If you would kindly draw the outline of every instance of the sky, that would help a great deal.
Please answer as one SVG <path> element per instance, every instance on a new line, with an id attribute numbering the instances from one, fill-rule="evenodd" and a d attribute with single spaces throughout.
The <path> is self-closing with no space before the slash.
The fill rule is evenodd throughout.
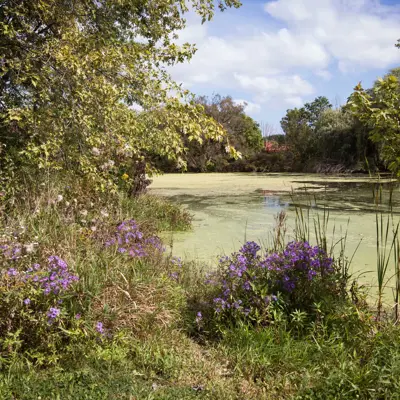
<path id="1" fill-rule="evenodd" d="M 229 95 L 239 103 L 247 102 L 246 113 L 273 131 L 280 132 L 280 120 L 289 108 L 298 107 L 320 95 L 326 96 L 335 107 L 344 104 L 356 84 L 361 81 L 364 87 L 370 87 L 378 76 L 382 76 L 391 68 L 400 66 L 400 50 L 394 46 L 400 36 L 400 0 L 276 0 L 272 1 L 242 0 L 242 8 L 228 10 L 222 13 L 217 12 L 213 20 L 202 25 L 200 19 L 193 13 L 186 14 L 187 26 L 180 34 L 178 43 L 195 43 L 198 50 L 190 62 L 174 66 L 170 71 L 173 78 L 195 94 L 211 96 L 215 94 Z"/>

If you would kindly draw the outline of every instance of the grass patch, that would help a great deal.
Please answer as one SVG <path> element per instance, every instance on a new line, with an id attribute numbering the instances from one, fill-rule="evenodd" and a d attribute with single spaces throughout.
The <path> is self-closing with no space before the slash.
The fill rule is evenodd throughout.
<path id="1" fill-rule="evenodd" d="M 1 246 L 12 246 L 2 252 L 1 294 L 3 330 L 0 334 L 0 398 L 22 399 L 255 399 L 396 399 L 400 390 L 400 328 L 382 315 L 377 321 L 360 294 L 356 298 L 344 293 L 345 282 L 326 254 L 301 244 L 287 248 L 281 246 L 277 257 L 267 254 L 265 259 L 257 256 L 257 248 L 251 244 L 232 257 L 233 262 L 222 261 L 219 273 L 209 276 L 195 263 L 184 264 L 163 252 L 158 237 L 160 230 L 187 229 L 190 223 L 188 214 L 175 205 L 152 196 L 130 199 L 124 196 L 97 199 L 90 195 L 76 201 L 67 193 L 60 199 L 57 188 L 22 205 L 14 205 L 2 220 Z M 47 297 L 43 295 L 41 286 L 21 278 L 36 261 L 45 266 L 50 255 L 59 256 L 79 278 L 69 289 Z M 258 268 L 266 262 L 284 268 L 292 283 L 302 288 L 301 302 L 292 291 L 292 286 L 280 286 L 279 281 L 288 282 L 278 269 L 270 274 Z M 213 300 L 229 287 L 231 293 L 224 298 L 225 303 L 237 304 L 238 313 L 230 308 L 221 319 Z M 328 281 L 322 276 L 311 285 L 307 283 L 322 266 L 331 270 Z M 307 259 L 312 269 L 297 271 L 299 259 Z M 48 319 L 48 307 L 60 308 L 60 316 Z M 8 249 L 22 249 L 14 260 Z M 243 269 L 243 253 L 248 256 L 247 270 Z M 252 312 L 240 308 L 242 299 Z M 11 267 L 19 272 L 14 277 Z M 29 294 L 31 303 L 24 303 Z M 272 299 L 276 290 L 278 301 Z"/>

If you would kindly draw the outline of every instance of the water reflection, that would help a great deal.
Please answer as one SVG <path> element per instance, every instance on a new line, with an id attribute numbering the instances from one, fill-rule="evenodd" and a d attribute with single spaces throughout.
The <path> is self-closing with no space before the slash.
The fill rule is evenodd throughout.
<path id="1" fill-rule="evenodd" d="M 289 207 L 290 203 L 287 201 L 282 201 L 280 196 L 276 195 L 269 194 L 267 191 L 263 191 L 263 201 L 264 207 L 269 208 L 273 208 L 277 209 L 277 213 L 278 212 L 283 209 L 287 209 Z"/>

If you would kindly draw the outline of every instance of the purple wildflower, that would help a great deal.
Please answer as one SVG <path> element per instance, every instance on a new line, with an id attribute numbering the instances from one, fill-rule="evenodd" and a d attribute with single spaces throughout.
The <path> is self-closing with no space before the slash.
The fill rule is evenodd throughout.
<path id="1" fill-rule="evenodd" d="M 10 276 L 16 276 L 18 275 L 18 271 L 14 268 L 10 268 L 9 270 L 8 268 L 7 275 Z"/>
<path id="2" fill-rule="evenodd" d="M 196 319 L 195 320 L 197 324 L 200 324 L 203 318 L 202 313 L 199 311 L 196 316 Z"/>
<path id="3" fill-rule="evenodd" d="M 179 273 L 177 272 L 171 272 L 169 275 L 172 279 L 177 281 L 179 278 Z"/>
<path id="4" fill-rule="evenodd" d="M 247 241 L 239 251 L 241 253 L 255 257 L 257 253 L 261 248 L 258 244 L 252 241 Z"/>
<path id="5" fill-rule="evenodd" d="M 105 242 L 105 246 L 108 247 L 116 244 L 118 247 L 117 252 L 124 253 L 134 258 L 141 258 L 146 257 L 157 252 L 161 253 L 165 250 L 160 239 L 156 236 L 145 237 L 145 235 L 139 229 L 139 227 L 135 220 L 126 220 L 117 226 L 116 230 L 111 238 L 110 238 Z"/>
<path id="6" fill-rule="evenodd" d="M 103 324 L 102 322 L 98 322 L 97 321 L 96 326 L 95 328 L 98 333 L 103 334 L 104 334 L 104 329 Z"/>
<path id="7" fill-rule="evenodd" d="M 51 307 L 47 313 L 47 317 L 51 320 L 52 320 L 56 318 L 60 315 L 60 309 L 53 307 Z"/>

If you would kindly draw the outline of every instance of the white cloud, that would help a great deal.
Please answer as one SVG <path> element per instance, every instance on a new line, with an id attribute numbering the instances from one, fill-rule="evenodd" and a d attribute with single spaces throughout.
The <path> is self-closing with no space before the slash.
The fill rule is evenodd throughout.
<path id="1" fill-rule="evenodd" d="M 313 86 L 298 75 L 288 76 L 271 76 L 273 77 L 260 76 L 252 77 L 247 75 L 235 74 L 233 75 L 241 87 L 254 93 L 257 98 L 264 102 L 275 99 L 280 96 L 282 96 L 286 99 L 301 98 L 301 96 L 312 94 L 314 90 Z"/>
<path id="2" fill-rule="evenodd" d="M 260 32 L 252 36 L 244 37 L 222 37 L 208 36 L 201 42 L 197 43 L 198 50 L 190 63 L 178 65 L 174 69 L 174 76 L 185 76 L 186 80 L 192 81 L 195 76 L 207 74 L 209 83 L 218 79 L 229 79 L 236 73 L 273 75 L 292 68 L 313 68 L 323 69 L 329 65 L 329 54 L 312 37 L 300 37 L 295 35 L 287 29 L 281 29 L 275 32 Z"/>
<path id="3" fill-rule="evenodd" d="M 294 97 L 287 97 L 285 100 L 285 101 L 289 106 L 296 107 L 301 107 L 303 104 L 303 100 L 301 97 L 297 96 L 292 96 Z"/>
<path id="4" fill-rule="evenodd" d="M 239 104 L 244 105 L 244 109 L 246 113 L 255 114 L 257 114 L 261 109 L 261 105 L 250 101 L 239 99 L 235 99 L 234 102 L 235 104 Z"/>
<path id="5" fill-rule="evenodd" d="M 372 68 L 383 68 L 400 61 L 400 52 L 395 50 L 394 45 L 400 33 L 399 9 L 395 6 L 391 7 L 383 5 L 374 0 L 279 0 L 270 2 L 265 5 L 266 12 L 275 18 L 287 23 L 289 29 L 292 33 L 314 38 L 333 58 L 341 66 L 342 70 L 353 67 Z M 304 8 L 308 13 L 295 11 Z"/>
<path id="6" fill-rule="evenodd" d="M 265 4 L 264 10 L 276 18 L 281 19 L 287 21 L 302 21 L 309 20 L 312 16 L 312 10 L 308 7 L 307 2 L 303 1 L 293 0 L 289 0 L 285 2 L 277 1 L 270 2 Z"/>
<path id="7" fill-rule="evenodd" d="M 332 74 L 327 70 L 318 70 L 314 73 L 318 76 L 322 78 L 327 81 L 331 80 L 332 78 Z"/>
<path id="8" fill-rule="evenodd" d="M 224 19 L 217 34 L 208 24 L 201 25 L 198 18 L 190 16 L 187 28 L 180 35 L 179 44 L 187 41 L 196 43 L 197 51 L 190 63 L 175 66 L 171 71 L 174 78 L 188 87 L 210 88 L 226 94 L 236 93 L 240 89 L 239 97 L 248 98 L 256 107 L 248 106 L 248 112 L 257 112 L 258 107 L 282 105 L 300 106 L 307 96 L 315 93 L 312 82 L 332 80 L 332 70 L 338 68 L 341 73 L 378 68 L 387 68 L 400 62 L 400 51 L 393 46 L 400 35 L 400 10 L 398 6 L 383 5 L 377 0 L 276 0 L 267 2 L 264 6 L 265 20 L 254 25 L 245 12 L 246 2 L 242 9 L 237 10 Z"/>

